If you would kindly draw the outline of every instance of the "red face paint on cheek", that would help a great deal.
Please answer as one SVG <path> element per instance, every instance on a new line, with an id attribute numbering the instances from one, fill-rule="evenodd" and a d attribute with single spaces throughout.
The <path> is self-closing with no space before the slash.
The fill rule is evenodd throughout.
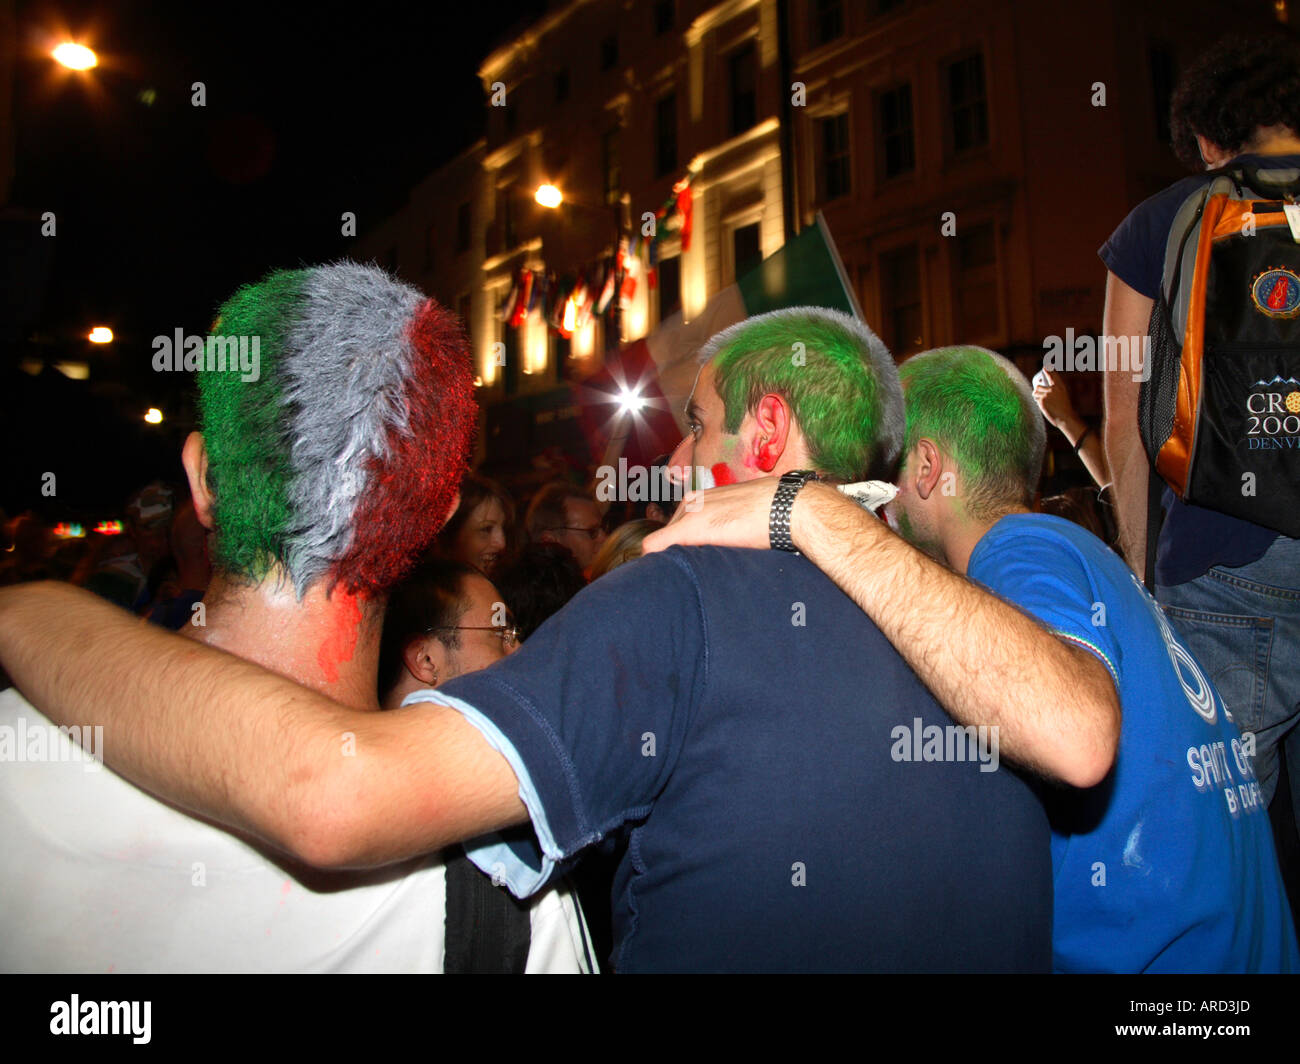
<path id="1" fill-rule="evenodd" d="M 352 659 L 358 641 L 361 613 L 358 596 L 341 592 L 341 600 L 338 604 L 338 609 L 334 611 L 330 629 L 318 651 L 318 663 L 325 679 L 330 683 L 337 682 L 339 677 L 339 665 Z"/>
<path id="2" fill-rule="evenodd" d="M 735 483 L 736 479 L 734 474 L 728 465 L 724 463 L 717 463 L 710 467 L 710 471 L 714 479 L 715 486 L 721 486 Z"/>

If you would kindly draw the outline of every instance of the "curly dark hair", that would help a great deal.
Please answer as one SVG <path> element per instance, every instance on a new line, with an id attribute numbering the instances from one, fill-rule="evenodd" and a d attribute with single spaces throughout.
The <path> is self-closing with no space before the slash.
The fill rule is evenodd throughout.
<path id="1" fill-rule="evenodd" d="M 1248 147 L 1260 127 L 1283 126 L 1300 134 L 1300 39 L 1290 30 L 1279 25 L 1266 34 L 1229 35 L 1198 57 L 1181 76 L 1171 102 L 1171 128 L 1174 150 L 1181 161 L 1197 171 L 1204 167 L 1195 137 L 1198 133 L 1223 150 L 1236 154 Z"/>

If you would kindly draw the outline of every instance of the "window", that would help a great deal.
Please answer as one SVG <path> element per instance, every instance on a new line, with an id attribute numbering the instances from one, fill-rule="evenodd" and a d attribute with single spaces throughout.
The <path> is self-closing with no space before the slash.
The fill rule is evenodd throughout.
<path id="1" fill-rule="evenodd" d="M 621 197 L 621 167 L 618 140 L 619 130 L 614 129 L 603 133 L 601 141 L 605 204 L 612 205 L 617 204 Z"/>
<path id="2" fill-rule="evenodd" d="M 729 61 L 730 107 L 730 135 L 735 136 L 753 127 L 757 120 L 756 61 L 755 45 L 751 42 L 731 55 Z"/>
<path id="3" fill-rule="evenodd" d="M 1172 95 L 1176 82 L 1176 65 L 1173 52 L 1167 47 L 1159 44 L 1152 44 L 1149 49 L 1149 56 L 1157 136 L 1162 143 L 1173 143 L 1170 123 Z"/>
<path id="4" fill-rule="evenodd" d="M 655 177 L 662 177 L 674 171 L 677 166 L 676 98 L 673 92 L 658 100 L 655 107 Z"/>
<path id="5" fill-rule="evenodd" d="M 430 223 L 426 228 L 425 249 L 425 271 L 433 270 L 436 264 L 437 242 L 438 232 L 436 224 Z"/>
<path id="6" fill-rule="evenodd" d="M 760 230 L 759 224 L 757 222 L 737 228 L 733 231 L 734 281 L 742 278 L 761 263 Z"/>
<path id="7" fill-rule="evenodd" d="M 810 0 L 809 5 L 811 19 L 810 32 L 810 40 L 814 47 L 824 44 L 841 36 L 844 30 L 843 19 L 843 9 L 841 0 Z"/>
<path id="8" fill-rule="evenodd" d="M 675 7 L 674 0 L 657 0 L 654 9 L 654 26 L 656 35 L 662 35 L 672 30 L 675 23 Z"/>
<path id="9" fill-rule="evenodd" d="M 554 98 L 556 103 L 564 102 L 569 98 L 570 84 L 570 75 L 567 67 L 556 72 L 554 76 Z"/>
<path id="10" fill-rule="evenodd" d="M 733 138 L 758 122 L 758 67 L 754 54 L 754 45 L 752 41 L 739 51 L 733 52 L 728 62 L 729 81 L 731 85 L 731 134 Z"/>
<path id="11" fill-rule="evenodd" d="M 991 221 L 968 228 L 966 232 L 959 231 L 955 241 L 955 340 L 961 344 L 994 338 L 999 332 L 999 298 L 997 272 L 996 231 Z"/>
<path id="12" fill-rule="evenodd" d="M 508 251 L 516 247 L 518 243 L 517 230 L 517 211 L 515 191 L 513 187 L 500 189 L 502 212 L 502 229 L 503 249 Z"/>
<path id="13" fill-rule="evenodd" d="M 466 252 L 470 249 L 471 235 L 471 205 L 467 202 L 459 205 L 457 212 L 457 241 L 456 245 L 458 254 Z"/>
<path id="14" fill-rule="evenodd" d="M 817 192 L 818 202 L 825 203 L 849 194 L 851 187 L 849 147 L 849 124 L 847 112 L 819 120 L 816 143 L 818 151 L 817 172 Z"/>
<path id="15" fill-rule="evenodd" d="M 922 308 L 918 247 L 912 245 L 881 255 L 881 303 L 887 335 L 886 342 L 896 360 L 923 349 Z"/>
<path id="16" fill-rule="evenodd" d="M 977 53 L 948 65 L 948 87 L 953 151 L 958 153 L 986 144 L 988 139 L 987 105 L 982 55 Z"/>
<path id="17" fill-rule="evenodd" d="M 681 309 L 681 283 L 680 256 L 674 256 L 659 260 L 658 269 L 659 317 L 661 322 Z"/>
<path id="18" fill-rule="evenodd" d="M 612 35 L 603 39 L 600 43 L 600 71 L 607 71 L 613 68 L 618 62 L 618 42 L 616 36 Z"/>
<path id="19" fill-rule="evenodd" d="M 905 84 L 880 94 L 879 99 L 880 129 L 884 177 L 889 178 L 912 171 L 915 167 L 910 84 Z"/>

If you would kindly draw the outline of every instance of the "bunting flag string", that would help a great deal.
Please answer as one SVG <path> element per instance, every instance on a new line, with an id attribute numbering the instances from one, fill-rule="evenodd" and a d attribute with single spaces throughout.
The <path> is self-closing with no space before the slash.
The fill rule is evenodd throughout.
<path id="1" fill-rule="evenodd" d="M 622 239 L 613 256 L 607 256 L 585 268 L 560 275 L 539 270 L 521 269 L 514 274 L 510 287 L 498 311 L 498 318 L 512 327 L 519 327 L 532 317 L 566 339 L 576 330 L 586 327 L 592 319 L 608 313 L 616 295 L 624 306 L 633 299 L 642 274 L 648 289 L 657 289 L 661 240 L 674 233 L 680 237 L 682 253 L 690 249 L 693 217 L 692 175 L 688 173 L 673 185 L 671 193 L 654 213 L 655 223 L 653 236 L 645 238 L 639 228 Z M 624 275 L 621 291 L 616 290 L 619 271 Z"/>

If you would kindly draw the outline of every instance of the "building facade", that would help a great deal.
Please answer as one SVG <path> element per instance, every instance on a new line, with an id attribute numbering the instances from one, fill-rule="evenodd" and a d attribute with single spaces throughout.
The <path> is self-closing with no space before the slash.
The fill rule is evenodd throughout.
<path id="1" fill-rule="evenodd" d="M 679 310 L 688 321 L 712 297 L 823 212 L 867 320 L 899 358 L 932 346 L 969 341 L 1005 351 L 1033 373 L 1047 337 L 1100 332 L 1105 274 L 1096 249 L 1132 206 L 1182 175 L 1168 145 L 1167 110 L 1178 70 L 1220 32 L 1221 7 L 1197 0 L 1104 0 L 1087 6 L 1020 0 L 568 0 L 484 59 L 479 70 L 487 106 L 486 137 L 412 191 L 407 208 L 361 237 L 357 253 L 388 265 L 462 314 L 471 337 L 487 420 L 486 450 L 519 453 L 572 438 L 541 428 L 573 417 L 567 383 L 596 373 L 612 347 L 637 339 Z M 524 270 L 554 297 L 566 275 L 598 284 L 621 244 L 636 253 L 636 291 L 568 331 L 544 315 L 545 297 L 515 325 L 502 311 Z M 691 240 L 683 240 L 680 212 L 656 219 L 685 179 L 691 190 Z M 1081 413 L 1100 412 L 1100 375 L 1070 381 Z M 1237 16 L 1240 28 L 1286 17 L 1286 6 L 1262 1 Z M 533 195 L 544 184 L 562 191 L 559 207 L 541 207 Z"/>

